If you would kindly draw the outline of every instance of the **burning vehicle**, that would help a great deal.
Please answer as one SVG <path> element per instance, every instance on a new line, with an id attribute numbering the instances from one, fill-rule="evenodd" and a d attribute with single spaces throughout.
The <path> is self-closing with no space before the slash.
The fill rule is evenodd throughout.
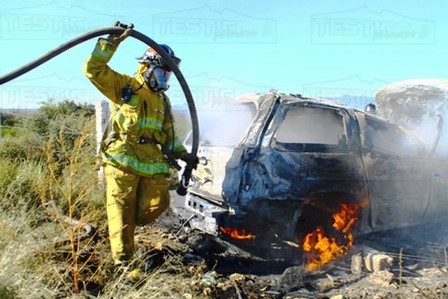
<path id="1" fill-rule="evenodd" d="M 272 92 L 263 95 L 254 96 L 240 103 L 251 120 L 247 127 L 237 130 L 243 137 L 235 146 L 213 146 L 207 143 L 201 146 L 199 154 L 205 157 L 205 165 L 199 165 L 195 175 L 195 184 L 190 187 L 182 211 L 190 213 L 188 219 L 191 226 L 210 234 L 218 236 L 257 255 L 275 257 L 277 252 L 293 261 L 306 262 L 310 269 L 315 269 L 340 255 L 345 254 L 354 242 L 354 236 L 420 224 L 446 215 L 448 207 L 445 197 L 448 192 L 448 169 L 446 161 L 432 158 L 426 150 L 423 142 L 403 128 L 375 115 L 330 101 Z"/>

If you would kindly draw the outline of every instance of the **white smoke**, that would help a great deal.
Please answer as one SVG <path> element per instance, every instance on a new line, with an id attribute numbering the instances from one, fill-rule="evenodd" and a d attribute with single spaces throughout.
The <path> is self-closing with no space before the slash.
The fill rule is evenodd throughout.
<path id="1" fill-rule="evenodd" d="M 198 115 L 200 126 L 201 143 L 205 145 L 218 146 L 235 146 L 245 135 L 256 113 L 257 108 L 251 97 L 243 97 L 240 99 L 235 98 L 228 102 L 213 106 L 198 106 Z"/>

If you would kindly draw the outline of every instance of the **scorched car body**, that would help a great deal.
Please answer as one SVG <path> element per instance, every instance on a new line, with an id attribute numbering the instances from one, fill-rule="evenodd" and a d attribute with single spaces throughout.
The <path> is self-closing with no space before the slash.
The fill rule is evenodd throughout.
<path id="1" fill-rule="evenodd" d="M 187 206 L 203 217 L 216 219 L 216 232 L 219 227 L 243 228 L 259 236 L 270 234 L 285 240 L 298 241 L 306 233 L 327 221 L 340 203 L 364 202 L 357 218 L 356 232 L 363 233 L 414 225 L 445 215 L 448 209 L 445 198 L 448 190 L 446 167 L 445 161 L 432 159 L 425 151 L 422 142 L 402 128 L 372 114 L 328 101 L 270 92 L 255 99 L 256 113 L 244 137 L 232 150 L 224 149 L 231 156 L 226 158 L 226 163 L 221 162 L 221 168 L 225 167 L 225 173 L 220 180 L 219 171 L 210 157 L 207 169 L 207 179 L 197 177 L 197 183 L 191 189 L 187 197 Z M 214 181 L 222 188 L 220 196 L 208 187 Z M 203 154 L 207 156 L 207 150 L 203 148 Z"/>

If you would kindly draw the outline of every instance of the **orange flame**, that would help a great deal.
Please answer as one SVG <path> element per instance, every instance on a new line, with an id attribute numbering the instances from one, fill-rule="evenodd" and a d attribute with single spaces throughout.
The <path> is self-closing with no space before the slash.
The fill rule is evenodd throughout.
<path id="1" fill-rule="evenodd" d="M 247 240 L 254 239 L 255 237 L 255 235 L 249 232 L 248 232 L 243 228 L 240 229 L 232 228 L 219 227 L 219 230 L 226 235 L 227 235 L 234 239 L 241 240 Z"/>
<path id="2" fill-rule="evenodd" d="M 352 246 L 354 238 L 352 233 L 350 232 L 357 220 L 360 209 L 367 206 L 368 201 L 363 201 L 359 203 L 340 204 L 340 210 L 336 212 L 332 215 L 334 221 L 332 226 L 336 231 L 340 232 L 343 240 L 345 240 L 345 244 L 338 244 L 338 240 L 336 237 L 326 236 L 326 233 L 322 227 L 318 227 L 312 232 L 306 235 L 303 241 L 303 250 L 308 254 L 308 259 L 307 268 L 310 270 L 315 270 L 327 263 L 335 259 L 339 256 L 347 253 L 348 249 Z"/>

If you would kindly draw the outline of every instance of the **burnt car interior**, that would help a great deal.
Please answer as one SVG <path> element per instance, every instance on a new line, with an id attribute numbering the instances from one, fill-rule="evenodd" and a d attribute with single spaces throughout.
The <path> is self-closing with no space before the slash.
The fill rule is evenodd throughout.
<path id="1" fill-rule="evenodd" d="M 298 106 L 282 111 L 284 118 L 280 122 L 274 136 L 275 145 L 287 149 L 303 151 L 315 151 L 345 146 L 347 138 L 345 127 L 344 119 L 338 111 L 331 109 L 315 108 Z"/>

